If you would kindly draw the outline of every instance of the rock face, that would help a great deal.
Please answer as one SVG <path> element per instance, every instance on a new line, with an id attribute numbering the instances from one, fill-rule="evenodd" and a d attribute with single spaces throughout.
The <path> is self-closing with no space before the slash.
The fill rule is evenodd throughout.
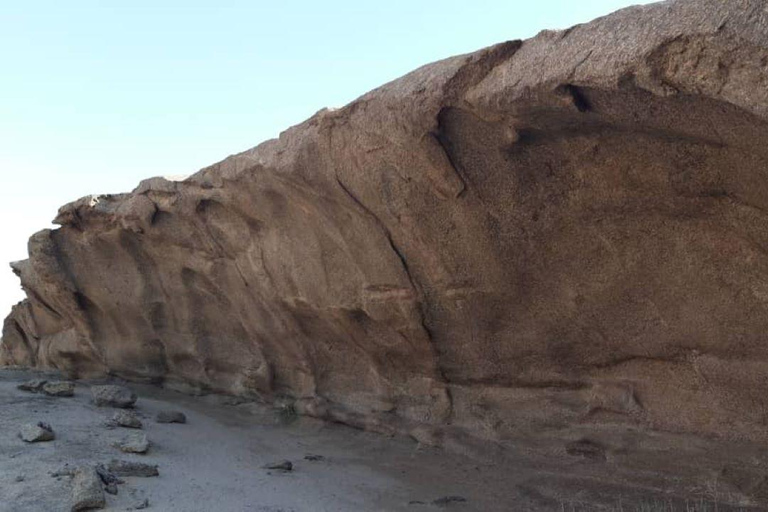
<path id="1" fill-rule="evenodd" d="M 55 221 L 62 227 L 32 236 L 28 260 L 12 264 L 29 296 L 6 320 L 0 357 L 4 363 L 59 368 L 77 376 L 112 375 L 200 391 L 295 400 L 295 411 L 374 429 L 407 432 L 426 442 L 439 442 L 447 428 L 494 440 L 559 431 L 573 425 L 591 428 L 619 424 L 765 441 L 768 418 L 768 123 L 768 1 L 679 0 L 632 8 L 565 31 L 545 31 L 529 41 L 513 41 L 425 66 L 336 110 L 324 110 L 274 139 L 203 170 L 182 182 L 148 179 L 130 194 L 88 197 L 63 207 Z"/>

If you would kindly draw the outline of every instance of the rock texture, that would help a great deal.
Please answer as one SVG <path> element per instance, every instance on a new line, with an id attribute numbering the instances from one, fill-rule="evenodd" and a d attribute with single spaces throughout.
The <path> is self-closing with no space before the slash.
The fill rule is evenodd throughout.
<path id="1" fill-rule="evenodd" d="M 62 227 L 32 236 L 28 260 L 12 264 L 29 297 L 5 321 L 0 359 L 7 364 L 60 368 L 76 376 L 111 375 L 183 388 L 293 401 L 296 411 L 378 430 L 408 432 L 424 442 L 439 442 L 447 428 L 496 440 L 558 431 L 575 425 L 590 428 L 619 424 L 765 441 L 768 410 L 768 10 L 767 1 L 674 0 L 625 10 L 565 31 L 546 31 L 528 41 L 513 41 L 425 66 L 363 96 L 341 110 L 324 110 L 274 139 L 201 171 L 180 183 L 151 178 L 129 194 L 88 197 L 63 207 L 55 221 Z"/>

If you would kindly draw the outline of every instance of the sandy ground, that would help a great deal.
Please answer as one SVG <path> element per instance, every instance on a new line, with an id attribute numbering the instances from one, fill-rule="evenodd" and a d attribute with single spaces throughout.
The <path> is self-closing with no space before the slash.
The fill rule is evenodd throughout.
<path id="1" fill-rule="evenodd" d="M 0 511 L 69 511 L 70 479 L 50 477 L 50 473 L 68 465 L 105 463 L 114 458 L 154 463 L 159 466 L 159 478 L 126 478 L 117 496 L 108 496 L 108 510 L 126 510 L 148 498 L 151 510 L 172 511 L 352 511 L 507 510 L 503 479 L 489 467 L 460 456 L 418 445 L 408 440 L 391 438 L 308 419 L 288 417 L 272 409 L 253 404 L 223 405 L 217 397 L 197 398 L 150 387 L 131 386 L 140 395 L 136 408 L 152 446 L 146 455 L 125 455 L 111 445 L 134 430 L 121 428 L 107 428 L 106 423 L 115 410 L 91 405 L 89 388 L 78 384 L 73 398 L 56 398 L 17 390 L 15 386 L 27 376 L 6 372 L 0 386 Z M 17 435 L 22 423 L 44 421 L 54 428 L 57 438 L 53 442 L 26 444 Z M 157 424 L 153 416 L 162 409 L 180 410 L 187 415 L 188 424 Z M 265 470 L 261 466 L 286 459 L 295 463 L 294 471 L 287 473 Z M 440 506 L 431 503 L 438 498 L 457 495 L 468 501 Z M 307 461 L 305 455 L 322 455 L 323 461 Z"/>
<path id="2" fill-rule="evenodd" d="M 71 478 L 50 475 L 66 466 L 105 464 L 114 458 L 158 464 L 159 478 L 125 478 L 117 496 L 107 495 L 108 510 L 129 510 L 148 499 L 149 510 L 167 511 L 358 512 L 503 511 L 548 510 L 567 512 L 594 510 L 637 511 L 689 511 L 765 510 L 758 501 L 745 499 L 741 488 L 750 486 L 754 495 L 768 489 L 768 473 L 745 472 L 736 485 L 711 479 L 729 456 L 739 472 L 748 462 L 763 471 L 766 454 L 749 447 L 733 448 L 703 441 L 661 436 L 643 438 L 644 450 L 625 455 L 630 464 L 617 455 L 612 463 L 575 458 L 542 458 L 523 451 L 488 449 L 461 454 L 420 445 L 409 439 L 388 437 L 306 418 L 300 418 L 254 403 L 233 404 L 229 398 L 216 396 L 194 397 L 150 386 L 130 385 L 139 396 L 135 409 L 153 446 L 146 455 L 125 455 L 112 445 L 134 430 L 106 426 L 115 409 L 94 407 L 87 384 L 78 384 L 73 398 L 57 398 L 16 390 L 17 383 L 41 375 L 0 369 L 0 512 L 70 511 Z M 28 444 L 17 437 L 21 424 L 42 421 L 51 424 L 57 436 L 53 442 Z M 154 419 L 158 410 L 179 410 L 187 416 L 187 424 L 157 424 Z M 288 474 L 264 469 L 264 464 L 292 460 L 295 469 Z M 732 506 L 710 500 L 714 480 L 716 497 L 728 498 Z M 306 460 L 306 455 L 321 455 L 322 461 Z M 453 495 L 467 501 L 439 500 Z"/>

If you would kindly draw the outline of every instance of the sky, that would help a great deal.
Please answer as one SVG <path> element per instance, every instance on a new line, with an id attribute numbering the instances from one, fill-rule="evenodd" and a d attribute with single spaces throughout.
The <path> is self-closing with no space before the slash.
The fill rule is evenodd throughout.
<path id="1" fill-rule="evenodd" d="M 324 107 L 339 107 L 376 87 L 426 63 L 507 40 L 531 37 L 544 28 L 566 28 L 634 3 L 626 0 L 389 0 L 365 3 L 358 0 L 185 1 L 133 0 L 129 2 L 0 0 L 0 293 L 0 320 L 24 294 L 6 262 L 27 258 L 26 241 L 32 233 L 49 227 L 59 206 L 88 194 L 127 192 L 148 176 L 187 174 L 269 139 Z"/>

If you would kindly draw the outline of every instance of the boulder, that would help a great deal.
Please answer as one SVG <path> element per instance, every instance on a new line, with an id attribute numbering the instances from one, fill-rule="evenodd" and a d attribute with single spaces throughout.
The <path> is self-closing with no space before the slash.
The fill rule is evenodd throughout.
<path id="1" fill-rule="evenodd" d="M 145 433 L 135 433 L 125 438 L 115 445 L 123 452 L 128 453 L 144 454 L 148 451 L 150 444 Z"/>
<path id="2" fill-rule="evenodd" d="M 119 408 L 128 408 L 133 407 L 137 399 L 136 394 L 127 387 L 115 385 L 100 385 L 91 387 L 91 391 L 93 399 L 93 403 L 98 406 L 103 406 Z"/>
<path id="3" fill-rule="evenodd" d="M 80 467 L 75 470 L 71 485 L 71 497 L 72 505 L 71 509 L 73 512 L 85 510 L 100 509 L 106 507 L 106 500 L 102 486 L 101 478 L 93 467 Z"/>
<path id="4" fill-rule="evenodd" d="M 181 181 L 151 178 L 129 193 L 86 197 L 61 207 L 54 228 L 31 236 L 28 260 L 12 265 L 29 297 L 5 319 L 0 363 L 55 368 L 80 376 L 107 376 L 272 401 L 286 396 L 296 402 L 294 411 L 381 432 L 413 433 L 426 443 L 442 443 L 448 432 L 494 440 L 558 435 L 561 444 L 617 425 L 767 443 L 765 377 L 768 373 L 768 179 L 768 25 L 765 21 L 766 0 L 675 0 L 628 8 L 567 30 L 547 30 L 528 40 L 514 40 L 426 65 L 337 109 L 325 109 L 274 139 L 232 156 Z"/>
<path id="5" fill-rule="evenodd" d="M 42 390 L 46 395 L 58 397 L 70 397 L 74 396 L 74 392 L 75 386 L 73 382 L 65 381 L 46 382 L 42 387 Z"/>
<path id="6" fill-rule="evenodd" d="M 141 421 L 134 411 L 127 410 L 119 410 L 114 413 L 110 420 L 111 424 L 123 427 L 137 429 L 141 429 L 143 425 Z"/>
<path id="7" fill-rule="evenodd" d="M 30 423 L 22 426 L 19 434 L 22 440 L 29 443 L 44 442 L 55 440 L 55 434 L 52 428 L 49 424 L 42 422 L 37 423 Z"/>

